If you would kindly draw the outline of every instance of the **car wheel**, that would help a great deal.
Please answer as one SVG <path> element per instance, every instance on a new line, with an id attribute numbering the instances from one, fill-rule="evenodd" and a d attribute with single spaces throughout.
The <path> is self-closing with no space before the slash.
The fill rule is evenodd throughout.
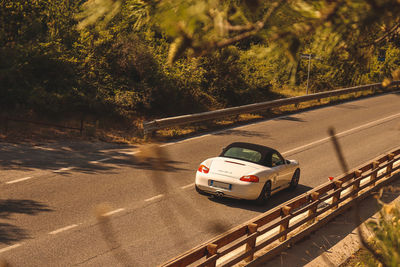
<path id="1" fill-rule="evenodd" d="M 271 195 L 271 181 L 267 181 L 264 186 L 257 200 L 257 203 L 261 204 L 265 204 L 269 199 Z"/>
<path id="2" fill-rule="evenodd" d="M 290 187 L 289 185 L 290 190 L 294 190 L 298 185 L 300 177 L 300 169 L 296 169 L 296 170 L 293 175 L 292 179 L 290 183 Z"/>
<path id="3" fill-rule="evenodd" d="M 196 184 L 195 187 L 195 188 L 198 193 L 202 195 L 210 195 L 208 194 L 204 191 L 198 188 Z"/>

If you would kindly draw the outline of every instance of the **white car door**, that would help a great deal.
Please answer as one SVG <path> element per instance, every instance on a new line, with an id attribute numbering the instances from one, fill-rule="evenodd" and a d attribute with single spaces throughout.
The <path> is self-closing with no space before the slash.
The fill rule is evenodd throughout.
<path id="1" fill-rule="evenodd" d="M 292 174 L 290 169 L 283 158 L 279 153 L 275 151 L 275 152 L 272 153 L 271 158 L 272 169 L 274 170 L 274 174 L 272 183 L 276 185 L 274 186 L 273 184 L 273 189 L 281 189 L 287 187 L 288 183 L 290 183 L 291 177 Z"/>

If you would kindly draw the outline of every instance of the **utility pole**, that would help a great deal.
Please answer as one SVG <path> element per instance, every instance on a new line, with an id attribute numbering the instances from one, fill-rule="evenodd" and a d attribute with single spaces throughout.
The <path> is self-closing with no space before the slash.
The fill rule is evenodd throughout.
<path id="1" fill-rule="evenodd" d="M 308 95 L 309 83 L 310 70 L 311 62 L 311 54 L 308 54 L 308 71 L 307 80 L 306 95 Z"/>
<path id="2" fill-rule="evenodd" d="M 309 82 L 310 72 L 311 62 L 311 58 L 313 58 L 320 59 L 313 54 L 300 54 L 301 58 L 307 58 L 308 60 L 308 71 L 307 80 L 306 95 L 308 95 L 309 89 Z"/>

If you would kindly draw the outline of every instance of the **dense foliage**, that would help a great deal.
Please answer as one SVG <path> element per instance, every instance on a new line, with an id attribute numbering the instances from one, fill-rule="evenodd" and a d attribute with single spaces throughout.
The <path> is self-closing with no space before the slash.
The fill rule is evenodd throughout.
<path id="1" fill-rule="evenodd" d="M 133 116 L 155 116 L 188 113 L 256 102 L 276 97 L 280 87 L 290 84 L 304 91 L 307 78 L 308 61 L 300 57 L 300 53 L 313 53 L 319 57 L 312 59 L 310 85 L 313 92 L 339 87 L 381 81 L 386 77 L 392 78 L 394 72 L 400 65 L 399 19 L 396 15 L 400 10 L 398 1 L 236 1 L 192 1 L 92 0 L 88 1 L 56 0 L 0 0 L 0 108 L 2 112 L 19 111 L 46 115 L 70 115 L 85 114 L 129 118 Z M 385 61 L 378 61 L 378 55 L 383 48 L 386 54 Z"/>
<path id="2" fill-rule="evenodd" d="M 371 252 L 371 254 L 366 254 L 356 266 L 394 266 L 399 266 L 400 262 L 400 211 L 399 206 L 394 203 L 388 204 L 381 203 L 383 207 L 381 210 L 377 219 L 367 222 L 367 226 L 373 234 L 369 241 Z"/>

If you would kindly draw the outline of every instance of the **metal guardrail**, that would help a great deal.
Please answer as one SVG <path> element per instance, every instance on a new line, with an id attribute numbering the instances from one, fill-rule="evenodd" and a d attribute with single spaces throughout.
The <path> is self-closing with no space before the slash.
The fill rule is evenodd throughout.
<path id="1" fill-rule="evenodd" d="M 210 120 L 224 118 L 224 117 L 261 111 L 277 107 L 293 104 L 298 104 L 302 102 L 321 99 L 334 96 L 338 96 L 351 93 L 359 92 L 365 90 L 375 90 L 383 88 L 381 83 L 377 83 L 375 84 L 365 85 L 347 88 L 301 96 L 270 101 L 252 104 L 206 112 L 159 119 L 142 123 L 145 136 L 146 135 L 151 135 L 154 131 L 165 128 L 175 126 L 197 122 Z M 399 88 L 400 81 L 393 81 L 387 88 L 395 87 Z"/>
<path id="2" fill-rule="evenodd" d="M 397 177 L 399 179 L 400 169 L 400 148 L 390 153 L 380 157 L 340 178 L 328 182 L 301 195 L 229 231 L 161 265 L 170 267 L 174 266 L 231 266 L 244 260 L 250 264 L 267 260 L 277 255 L 294 243 L 300 240 L 352 206 L 353 202 L 365 198 L 373 191 L 387 184 Z M 263 256 L 253 261 L 254 253 L 263 250 Z"/>

